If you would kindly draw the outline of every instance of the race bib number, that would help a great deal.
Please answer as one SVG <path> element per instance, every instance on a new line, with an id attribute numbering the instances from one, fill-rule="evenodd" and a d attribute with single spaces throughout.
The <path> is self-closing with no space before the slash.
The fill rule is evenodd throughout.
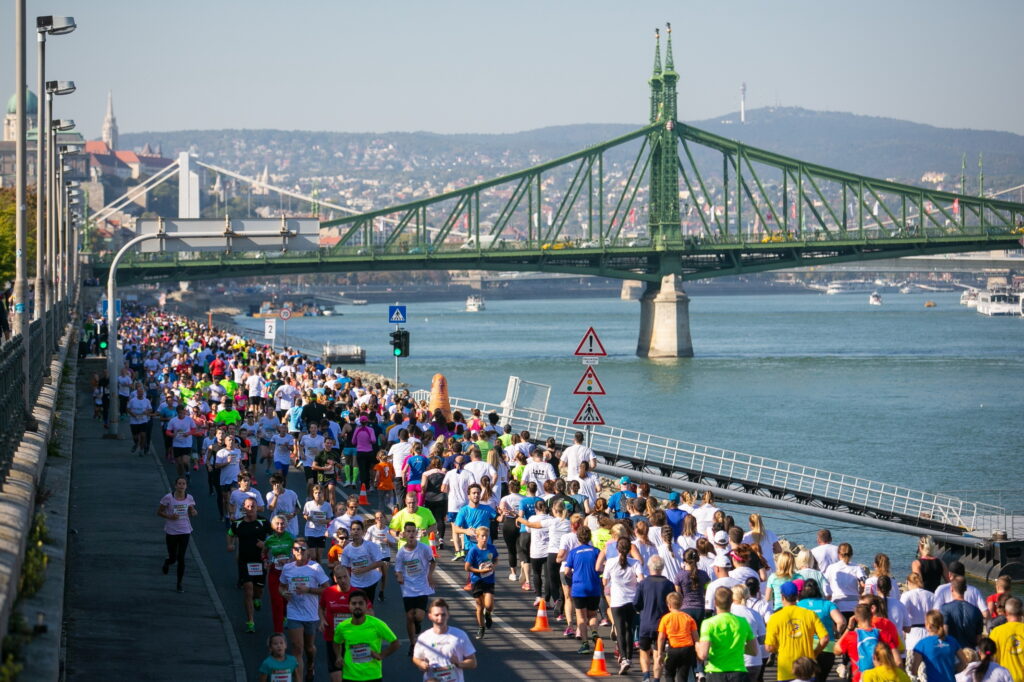
<path id="1" fill-rule="evenodd" d="M 443 667 L 438 667 L 433 670 L 433 679 L 437 680 L 437 682 L 454 682 L 456 679 L 455 671 L 453 666 L 447 666 Z"/>
<path id="2" fill-rule="evenodd" d="M 313 511 L 312 515 L 314 522 L 318 523 L 322 523 L 326 518 L 326 513 L 322 511 Z"/>
<path id="3" fill-rule="evenodd" d="M 291 578 L 289 586 L 289 592 L 296 593 L 298 587 L 301 586 L 309 587 L 310 581 L 309 576 L 298 576 Z"/>
<path id="4" fill-rule="evenodd" d="M 188 514 L 188 505 L 185 503 L 176 503 L 174 506 L 173 513 L 177 515 L 181 519 L 187 518 Z"/>
<path id="5" fill-rule="evenodd" d="M 369 558 L 365 556 L 360 556 L 352 561 L 352 566 L 355 568 L 360 568 L 368 566 L 370 563 Z"/>
<path id="6" fill-rule="evenodd" d="M 270 680 L 272 682 L 292 682 L 293 680 L 292 672 L 287 670 L 276 670 L 271 673 Z"/>
<path id="7" fill-rule="evenodd" d="M 349 649 L 353 663 L 366 663 L 372 661 L 372 650 L 369 644 L 354 644 L 349 647 Z"/>
<path id="8" fill-rule="evenodd" d="M 281 556 L 274 559 L 274 565 L 278 570 L 282 569 L 287 562 L 289 557 L 285 556 Z"/>
<path id="9" fill-rule="evenodd" d="M 489 561 L 481 563 L 478 568 L 482 571 L 481 577 L 486 577 L 490 575 L 493 571 L 493 563 Z"/>
<path id="10" fill-rule="evenodd" d="M 246 566 L 248 575 L 251 576 L 258 577 L 263 575 L 263 564 L 259 562 L 250 562 L 246 564 Z"/>
<path id="11" fill-rule="evenodd" d="M 419 558 L 410 560 L 405 563 L 405 570 L 408 575 L 413 576 L 420 576 L 423 572 L 423 567 Z"/>

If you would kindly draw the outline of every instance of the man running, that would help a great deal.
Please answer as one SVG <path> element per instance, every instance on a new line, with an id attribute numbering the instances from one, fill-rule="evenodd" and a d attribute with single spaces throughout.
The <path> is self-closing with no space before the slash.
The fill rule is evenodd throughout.
<path id="1" fill-rule="evenodd" d="M 376 544 L 365 541 L 364 536 L 365 528 L 363 519 L 353 519 L 349 525 L 350 541 L 342 553 L 341 564 L 350 569 L 352 585 L 364 592 L 368 601 L 372 605 L 381 576 L 381 569 L 386 569 L 387 565 L 381 558 L 380 548 Z"/>
<path id="2" fill-rule="evenodd" d="M 366 615 L 370 602 L 362 591 L 355 591 L 349 597 L 349 607 L 353 617 L 342 622 L 334 630 L 334 648 L 337 667 L 342 670 L 343 679 L 369 682 L 382 680 L 382 661 L 398 650 L 399 644 L 397 637 L 385 622 L 373 616 Z"/>
<path id="3" fill-rule="evenodd" d="M 245 633 L 255 633 L 254 610 L 260 610 L 265 578 L 265 571 L 262 554 L 265 541 L 271 531 L 267 520 L 258 518 L 256 498 L 245 498 L 242 504 L 243 517 L 234 521 L 228 534 L 237 541 L 237 550 L 238 582 L 242 585 L 244 592 L 244 607 L 246 615 Z M 230 544 L 228 550 L 232 551 Z"/>
<path id="4" fill-rule="evenodd" d="M 320 622 L 318 613 L 319 597 L 329 580 L 320 565 L 309 560 L 309 549 L 304 539 L 300 538 L 292 543 L 292 562 L 285 565 L 281 572 L 280 583 L 280 591 L 287 604 L 287 634 L 291 647 L 291 653 L 299 662 L 297 679 L 304 679 L 304 671 L 313 669 L 316 651 L 315 639 L 316 629 Z"/>
<path id="5" fill-rule="evenodd" d="M 713 593 L 713 601 L 716 615 L 703 621 L 700 628 L 700 638 L 696 645 L 697 658 L 705 662 L 705 671 L 707 682 L 746 682 L 748 676 L 743 654 L 754 656 L 760 652 L 757 641 L 749 624 L 746 619 L 730 613 L 733 600 L 731 589 L 726 587 L 720 587 Z"/>
<path id="6" fill-rule="evenodd" d="M 406 544 L 397 550 L 394 567 L 402 593 L 406 616 L 406 627 L 410 640 L 409 655 L 413 655 L 413 646 L 421 630 L 421 623 L 426 614 L 427 598 L 434 593 L 433 577 L 436 564 L 430 548 L 417 540 L 417 529 L 414 523 L 406 522 L 402 534 Z"/>
<path id="7" fill-rule="evenodd" d="M 453 682 L 464 682 L 463 670 L 477 668 L 476 649 L 465 632 L 460 629 L 448 625 L 449 613 L 447 602 L 439 598 L 431 603 L 429 615 L 433 627 L 419 636 L 414 649 L 412 661 L 424 674 L 424 680 L 449 680 Z"/>

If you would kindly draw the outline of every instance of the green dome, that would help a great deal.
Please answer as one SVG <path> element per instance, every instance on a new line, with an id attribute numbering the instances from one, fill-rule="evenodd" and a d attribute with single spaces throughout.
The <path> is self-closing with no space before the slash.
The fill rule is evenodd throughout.
<path id="1" fill-rule="evenodd" d="M 26 95 L 25 100 L 26 116 L 33 116 L 37 114 L 38 101 L 36 95 L 26 87 Z M 11 95 L 8 101 L 6 111 L 7 114 L 16 114 L 16 93 Z"/>

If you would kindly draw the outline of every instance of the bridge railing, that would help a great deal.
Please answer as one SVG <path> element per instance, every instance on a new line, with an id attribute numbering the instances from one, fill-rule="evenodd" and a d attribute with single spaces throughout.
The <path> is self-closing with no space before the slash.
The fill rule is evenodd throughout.
<path id="1" fill-rule="evenodd" d="M 905 519 L 917 519 L 927 523 L 936 523 L 968 531 L 976 527 L 982 518 L 1008 517 L 1006 509 L 993 505 L 967 501 L 955 496 L 928 492 L 803 465 L 611 426 L 595 426 L 592 431 L 589 445 L 596 450 L 618 457 L 627 458 L 643 466 L 661 467 L 714 479 L 721 486 L 732 483 L 770 489 L 826 504 L 842 505 L 859 511 L 887 512 Z M 517 430 L 527 429 L 536 437 L 553 437 L 561 443 L 570 443 L 580 427 L 573 425 L 569 418 L 478 401 L 451 398 L 451 407 L 467 413 L 474 408 L 503 415 Z M 418 391 L 413 394 L 418 400 L 429 398 L 429 391 Z"/>

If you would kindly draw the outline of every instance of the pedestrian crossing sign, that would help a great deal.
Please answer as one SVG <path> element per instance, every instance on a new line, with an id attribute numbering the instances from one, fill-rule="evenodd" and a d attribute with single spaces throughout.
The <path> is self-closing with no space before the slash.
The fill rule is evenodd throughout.
<path id="1" fill-rule="evenodd" d="M 605 422 L 592 398 L 588 396 L 581 407 L 573 421 L 573 425 L 604 425 Z"/>
<path id="2" fill-rule="evenodd" d="M 389 323 L 394 324 L 405 324 L 407 321 L 407 306 L 401 305 L 390 305 L 388 313 Z"/>

